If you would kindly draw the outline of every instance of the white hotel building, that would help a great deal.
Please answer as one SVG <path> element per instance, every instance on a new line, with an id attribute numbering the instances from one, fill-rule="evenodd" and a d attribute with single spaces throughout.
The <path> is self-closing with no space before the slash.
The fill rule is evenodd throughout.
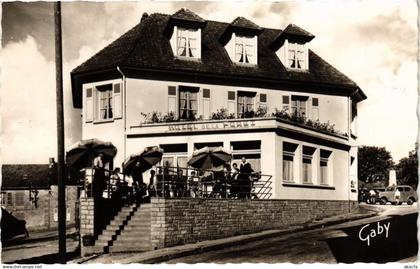
<path id="1" fill-rule="evenodd" d="M 173 15 L 155 14 L 144 14 L 139 24 L 71 72 L 74 107 L 83 109 L 82 139 L 96 138 L 113 143 L 119 149 L 113 165 L 119 167 L 125 158 L 148 146 L 159 146 L 164 149 L 163 162 L 183 167 L 194 150 L 206 146 L 221 146 L 233 150 L 234 162 L 239 162 L 243 155 L 250 161 L 255 171 L 272 176 L 271 199 L 301 199 L 351 201 L 357 201 L 357 148 L 355 147 L 358 103 L 367 98 L 362 90 L 351 80 L 309 49 L 313 35 L 293 24 L 288 25 L 284 30 L 263 28 L 240 16 L 230 23 L 205 20 L 188 10 L 181 9 Z"/>

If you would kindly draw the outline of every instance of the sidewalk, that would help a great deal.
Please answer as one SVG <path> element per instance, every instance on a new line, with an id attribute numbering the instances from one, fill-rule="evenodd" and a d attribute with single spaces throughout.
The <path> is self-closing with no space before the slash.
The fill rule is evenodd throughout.
<path id="1" fill-rule="evenodd" d="M 99 255 L 77 259 L 69 262 L 70 263 L 117 263 L 121 264 L 138 263 L 160 263 L 168 260 L 185 256 L 202 252 L 215 250 L 263 239 L 286 234 L 313 229 L 336 224 L 376 216 L 376 212 L 363 212 L 359 212 L 336 216 L 300 225 L 293 226 L 285 229 L 264 231 L 252 234 L 243 235 L 220 239 L 203 241 L 201 242 L 166 248 L 151 251 L 134 253 L 115 253 Z"/>
<path id="2" fill-rule="evenodd" d="M 58 239 L 58 230 L 49 230 L 45 231 L 35 231 L 29 232 L 29 236 L 25 238 L 19 237 L 21 238 L 16 238 L 2 242 L 2 248 L 6 248 L 19 245 L 31 243 L 35 242 L 39 242 L 51 240 Z M 66 232 L 66 238 L 70 237 L 75 236 L 77 235 L 77 231 L 73 226 L 72 228 L 68 228 Z"/>

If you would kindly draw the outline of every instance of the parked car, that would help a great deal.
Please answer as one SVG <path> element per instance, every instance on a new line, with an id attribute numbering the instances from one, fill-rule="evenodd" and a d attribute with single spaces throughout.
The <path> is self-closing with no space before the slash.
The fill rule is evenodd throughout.
<path id="1" fill-rule="evenodd" d="M 379 192 L 379 195 L 380 203 L 384 205 L 385 204 L 389 202 L 392 204 L 397 204 L 396 200 L 395 199 L 395 193 L 397 189 L 400 193 L 400 198 L 398 204 L 403 204 L 401 203 L 405 202 L 409 205 L 411 205 L 418 200 L 416 191 L 410 186 L 406 185 L 399 185 L 395 186 L 392 186 L 388 187 L 383 191 Z"/>
<path id="2" fill-rule="evenodd" d="M 4 241 L 17 237 L 17 236 L 26 237 L 29 235 L 27 230 L 26 227 L 26 222 L 27 221 L 18 219 L 9 212 L 7 211 L 3 208 L 1 208 L 1 214 L 2 212 L 1 221 L 1 240 L 4 244 Z"/>
<path id="3" fill-rule="evenodd" d="M 358 194 L 358 201 L 359 203 L 363 202 L 367 202 L 369 195 L 369 190 L 368 192 L 367 188 L 361 188 L 363 189 L 359 189 Z"/>

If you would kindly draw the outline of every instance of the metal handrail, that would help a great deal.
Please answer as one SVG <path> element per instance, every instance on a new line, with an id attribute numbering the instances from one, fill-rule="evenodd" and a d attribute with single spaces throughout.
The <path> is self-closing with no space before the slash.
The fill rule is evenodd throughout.
<path id="1" fill-rule="evenodd" d="M 157 166 L 153 184 L 149 184 L 147 191 L 147 196 L 166 197 L 213 198 L 227 198 L 236 199 L 240 198 L 249 199 L 269 199 L 272 195 L 272 175 L 266 175 L 259 172 L 249 173 L 244 173 L 228 171 L 220 171 L 209 169 L 199 169 L 188 167 Z M 105 171 L 109 173 L 105 177 L 106 185 L 104 191 L 106 194 L 107 198 L 112 198 L 117 190 L 115 186 L 111 184 L 110 177 L 110 171 Z M 125 185 L 130 196 L 134 196 L 137 190 L 136 187 Z M 119 174 L 120 182 L 127 182 L 122 174 Z M 133 197 L 128 198 L 133 200 Z"/>

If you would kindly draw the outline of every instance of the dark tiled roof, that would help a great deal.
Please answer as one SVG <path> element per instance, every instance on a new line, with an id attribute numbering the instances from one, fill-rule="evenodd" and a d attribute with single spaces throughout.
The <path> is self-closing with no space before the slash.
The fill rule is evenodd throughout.
<path id="1" fill-rule="evenodd" d="M 48 164 L 4 164 L 1 168 L 2 179 L 1 190 L 24 189 L 28 188 L 32 185 L 33 188 L 48 189 L 52 185 L 57 185 L 57 166 L 55 165 L 50 169 Z M 69 177 L 66 181 L 66 185 L 77 185 L 77 182 L 80 177 L 80 173 L 74 169 L 66 168 L 67 173 Z"/>
<path id="2" fill-rule="evenodd" d="M 290 71 L 285 68 L 269 45 L 279 36 L 281 30 L 264 28 L 258 38 L 258 65 L 252 67 L 235 64 L 230 59 L 225 49 L 219 40 L 230 24 L 208 20 L 202 31 L 202 57 L 200 61 L 181 60 L 174 57 L 168 36 L 164 34 L 171 15 L 155 14 L 150 15 L 133 28 L 72 71 L 73 102 L 75 107 L 81 107 L 81 87 L 79 78 L 92 72 L 99 72 L 107 70 L 116 70 L 116 67 L 139 70 L 155 70 L 161 72 L 176 72 L 184 74 L 190 74 L 220 76 L 228 78 L 241 77 L 255 81 L 266 80 L 282 83 L 286 82 L 320 84 L 337 85 L 346 88 L 350 88 L 346 94 L 359 87 L 353 81 L 333 67 L 312 51 L 309 51 L 309 72 Z"/>
<path id="3" fill-rule="evenodd" d="M 205 20 L 190 10 L 182 8 L 172 15 L 172 18 L 181 20 L 185 20 L 201 22 L 205 22 Z"/>
<path id="4" fill-rule="evenodd" d="M 49 188 L 51 184 L 51 177 L 48 164 L 26 164 L 24 165 L 11 164 L 7 165 L 2 165 L 2 184 L 1 189 L 27 188 L 32 184 L 32 187 L 37 188 Z"/>
<path id="5" fill-rule="evenodd" d="M 245 28 L 252 29 L 260 30 L 262 28 L 260 27 L 251 21 L 243 17 L 237 17 L 237 18 L 233 20 L 231 24 L 232 26 Z"/>
<path id="6" fill-rule="evenodd" d="M 305 30 L 294 24 L 290 24 L 284 29 L 283 33 L 285 33 L 293 35 L 305 36 L 309 37 L 313 37 L 315 36 Z"/>

